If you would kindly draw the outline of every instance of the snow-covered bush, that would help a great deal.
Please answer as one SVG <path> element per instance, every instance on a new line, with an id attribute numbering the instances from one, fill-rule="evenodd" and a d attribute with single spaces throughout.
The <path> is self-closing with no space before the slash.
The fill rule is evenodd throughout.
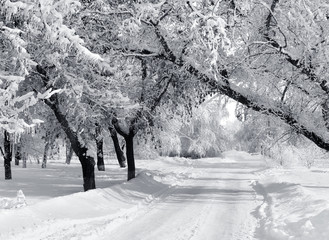
<path id="1" fill-rule="evenodd" d="M 309 168 L 316 165 L 322 165 L 325 163 L 324 159 L 328 158 L 328 154 L 323 150 L 319 148 L 313 143 L 304 137 L 296 133 L 286 125 L 281 123 L 280 121 L 272 117 L 266 116 L 250 111 L 246 118 L 242 123 L 241 128 L 236 133 L 234 137 L 234 142 L 235 148 L 252 153 L 259 153 L 267 157 L 267 163 L 271 166 L 283 166 L 287 167 L 296 166 L 304 166 Z"/>
<path id="2" fill-rule="evenodd" d="M 22 190 L 19 190 L 18 189 L 16 198 L 12 199 L 8 198 L 0 198 L 0 209 L 4 209 L 19 208 L 26 206 L 26 203 L 25 196 Z"/>
<path id="3" fill-rule="evenodd" d="M 161 151 L 161 155 L 189 157 L 193 158 L 208 157 L 213 157 L 220 156 L 222 152 L 230 148 L 230 136 L 222 124 L 222 120 L 227 114 L 227 110 L 225 106 L 225 102 L 219 95 L 212 98 L 210 96 L 206 101 L 197 108 L 193 108 L 190 118 L 186 119 L 179 117 L 174 118 L 167 122 L 163 127 L 163 131 L 160 132 Z"/>

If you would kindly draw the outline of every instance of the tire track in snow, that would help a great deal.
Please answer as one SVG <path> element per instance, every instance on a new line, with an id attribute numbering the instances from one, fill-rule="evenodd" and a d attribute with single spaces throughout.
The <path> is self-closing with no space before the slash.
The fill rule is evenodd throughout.
<path id="1" fill-rule="evenodd" d="M 198 232 L 200 228 L 203 224 L 205 224 L 207 216 L 212 208 L 212 207 L 214 200 L 212 199 L 209 204 L 204 206 L 201 212 L 202 212 L 201 214 L 191 226 L 189 229 L 185 230 L 182 234 L 184 236 L 179 237 L 178 240 L 190 240 L 194 238 Z"/>
<path id="2" fill-rule="evenodd" d="M 254 162 L 250 161 L 235 163 L 221 161 L 220 159 L 200 160 L 200 166 L 194 166 L 204 173 L 192 179 L 187 179 L 186 184 L 181 184 L 174 189 L 166 199 L 158 204 L 156 208 L 144 215 L 132 224 L 126 226 L 113 232 L 113 239 L 119 240 L 126 239 L 141 239 L 145 240 L 158 239 L 177 239 L 181 240 L 190 239 L 213 239 L 250 240 L 254 239 L 254 232 L 256 227 L 257 221 L 251 214 L 259 203 L 255 193 L 250 184 L 256 177 L 252 172 L 259 166 L 255 166 Z"/>

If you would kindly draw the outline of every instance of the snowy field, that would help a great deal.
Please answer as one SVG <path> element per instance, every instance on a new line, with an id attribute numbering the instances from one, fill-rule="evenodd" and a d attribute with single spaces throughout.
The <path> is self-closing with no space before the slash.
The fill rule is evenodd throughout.
<path id="1" fill-rule="evenodd" d="M 242 152 L 231 151 L 225 153 L 223 158 L 212 158 L 195 160 L 179 158 L 161 158 L 154 160 L 136 160 L 138 174 L 136 179 L 126 183 L 126 169 L 120 169 L 115 160 L 107 161 L 106 172 L 96 172 L 96 183 L 98 189 L 82 193 L 81 169 L 79 163 L 75 162 L 68 166 L 57 162 L 50 162 L 47 169 L 42 169 L 36 164 L 28 164 L 28 170 L 13 166 L 13 181 L 0 180 L 0 239 L 75 239 L 144 239 L 167 239 L 189 239 L 202 240 L 206 239 L 243 240 L 257 239 L 261 240 L 284 239 L 328 239 L 329 233 L 329 168 L 292 168 L 288 169 L 278 168 L 269 168 L 265 160 L 260 155 L 252 155 Z M 0 176 L 4 176 L 3 168 L 0 168 Z"/>

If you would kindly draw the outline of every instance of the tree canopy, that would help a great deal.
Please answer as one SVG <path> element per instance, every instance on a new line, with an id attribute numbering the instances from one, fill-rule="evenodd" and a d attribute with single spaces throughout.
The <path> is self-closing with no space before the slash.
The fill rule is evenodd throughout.
<path id="1" fill-rule="evenodd" d="M 148 134 L 156 128 L 163 128 L 164 118 L 191 116 L 194 108 L 200 106 L 210 95 L 217 94 L 231 98 L 247 108 L 280 119 L 295 132 L 304 136 L 323 149 L 329 150 L 329 106 L 328 67 L 329 5 L 326 0 L 294 0 L 290 1 L 268 0 L 225 0 L 221 1 L 205 0 L 184 1 L 160 0 L 123 1 L 27 0 L 18 1 L 0 0 L 0 99 L 2 106 L 0 117 L 1 128 L 14 133 L 41 121 L 26 117 L 29 113 L 29 108 L 40 99 L 53 110 L 65 133 L 69 135 L 73 149 L 78 154 L 80 147 L 84 148 L 80 157 L 88 156 L 89 145 L 95 134 L 95 125 L 114 128 L 125 137 L 141 132 Z"/>

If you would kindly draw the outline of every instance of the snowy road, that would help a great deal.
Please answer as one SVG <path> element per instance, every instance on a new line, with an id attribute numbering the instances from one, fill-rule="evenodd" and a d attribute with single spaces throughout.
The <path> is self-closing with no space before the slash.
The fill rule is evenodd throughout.
<path id="1" fill-rule="evenodd" d="M 177 160 L 157 161 L 151 164 L 149 161 L 139 162 L 139 166 L 147 170 L 142 170 L 137 178 L 127 183 L 117 185 L 107 189 L 102 189 L 55 198 L 21 209 L 17 209 L 20 217 L 29 219 L 23 230 L 16 230 L 0 236 L 6 239 L 112 239 L 122 240 L 131 239 L 135 240 L 142 239 L 171 240 L 206 239 L 241 240 L 257 239 L 256 228 L 258 223 L 254 213 L 257 207 L 261 205 L 263 198 L 255 193 L 252 184 L 257 178 L 256 172 L 264 167 L 262 160 L 246 154 L 235 155 L 235 152 L 229 152 L 222 158 L 190 160 L 183 164 Z M 3 219 L 17 219 L 14 212 L 7 212 Z"/>
<path id="2" fill-rule="evenodd" d="M 252 213 L 261 202 L 256 196 L 251 184 L 256 176 L 252 173 L 262 167 L 261 162 L 249 161 L 246 159 L 232 159 L 221 163 L 219 159 L 208 159 L 206 160 L 199 160 L 194 165 L 192 171 L 199 172 L 194 177 L 185 179 L 182 183 L 161 195 L 157 203 L 153 205 L 143 214 L 129 223 L 114 230 L 111 235 L 115 239 L 185 239 L 218 239 L 237 240 L 254 239 L 254 233 L 257 223 Z M 107 235 L 102 237 L 107 240 Z"/>

